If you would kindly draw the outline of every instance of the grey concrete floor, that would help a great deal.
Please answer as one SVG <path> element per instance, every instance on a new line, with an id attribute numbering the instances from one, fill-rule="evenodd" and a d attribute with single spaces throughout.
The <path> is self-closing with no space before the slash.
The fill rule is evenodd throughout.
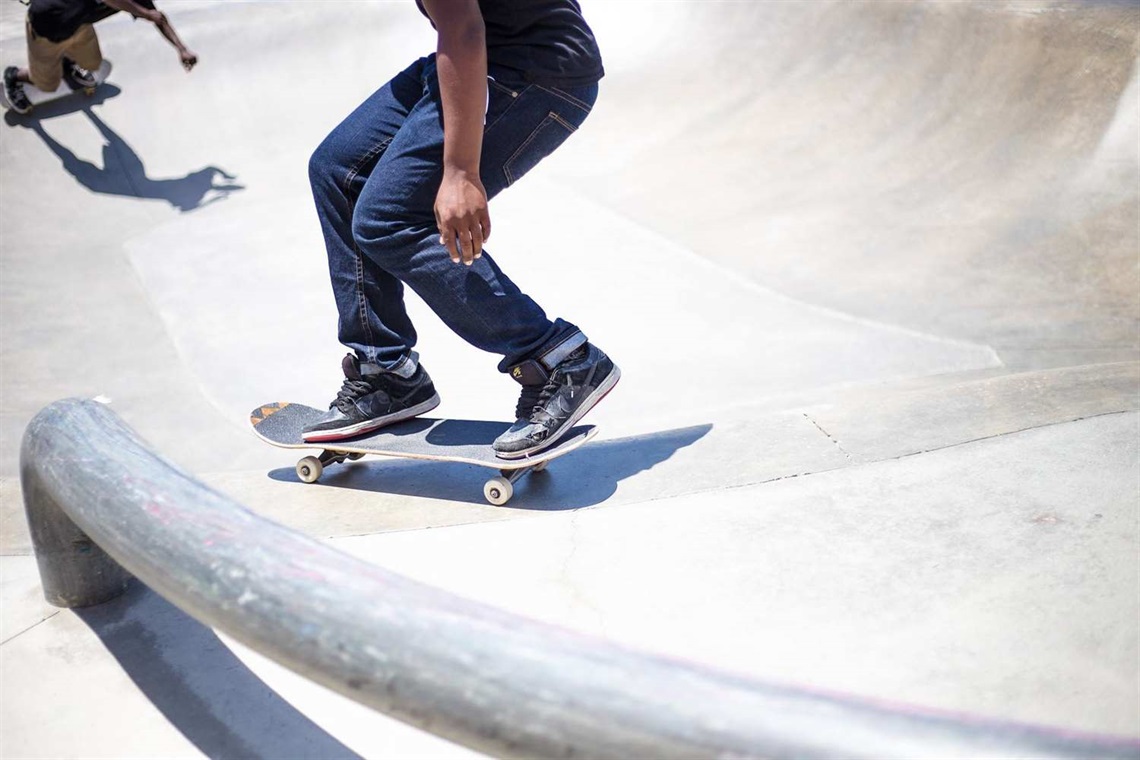
<path id="1" fill-rule="evenodd" d="M 19 436 L 36 411 L 60 397 L 101 397 L 165 455 L 253 509 L 379 564 L 508 609 L 633 645 L 762 677 L 883 699 L 1140 739 L 1140 261 L 1139 6 L 1130 2 L 582 2 L 605 52 L 608 72 L 596 112 L 559 153 L 492 204 L 495 258 L 551 312 L 575 320 L 622 365 L 623 383 L 593 414 L 600 440 L 523 483 L 507 509 L 481 502 L 481 469 L 365 459 L 307 487 L 292 477 L 293 455 L 258 442 L 245 427 L 248 410 L 269 399 L 324 404 L 340 384 L 334 312 L 305 172 L 310 151 L 347 111 L 434 41 L 412 2 L 167 2 L 162 4 L 203 62 L 188 76 L 157 33 L 120 17 L 99 25 L 105 53 L 116 69 L 102 92 L 0 126 L 0 757 L 453 757 L 469 752 L 353 705 L 191 620 L 142 585 L 117 602 L 77 613 L 42 603 L 17 479 Z M 413 301 L 423 354 L 450 416 L 504 418 L 513 410 L 516 386 Z M 23 62 L 22 5 L 0 5 L 0 59 Z"/>

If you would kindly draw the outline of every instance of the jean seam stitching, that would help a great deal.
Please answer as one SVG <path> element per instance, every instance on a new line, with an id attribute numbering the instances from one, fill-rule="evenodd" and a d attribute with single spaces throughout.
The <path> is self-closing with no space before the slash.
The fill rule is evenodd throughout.
<path id="1" fill-rule="evenodd" d="M 358 246 L 354 244 L 354 251 L 356 255 L 356 278 L 358 305 L 358 315 L 364 330 L 366 340 L 370 349 L 375 348 L 375 341 L 368 317 L 367 300 L 365 289 L 363 255 Z M 370 362 L 375 362 L 375 356 L 365 357 Z"/>
<path id="2" fill-rule="evenodd" d="M 513 99 L 517 99 L 521 95 L 521 91 L 517 91 L 512 88 L 506 86 L 489 77 L 488 78 L 488 82 L 489 86 L 494 87 L 509 94 Z"/>
<path id="3" fill-rule="evenodd" d="M 395 136 L 389 136 L 376 145 L 368 151 L 350 167 L 345 177 L 344 183 L 341 188 L 346 197 L 350 197 L 351 190 L 350 188 L 352 180 L 359 175 L 360 168 L 374 157 L 385 150 L 393 140 Z"/>
<path id="4" fill-rule="evenodd" d="M 364 330 L 365 338 L 370 349 L 375 346 L 375 340 L 368 316 L 367 301 L 364 272 L 363 252 L 353 239 L 353 249 L 356 259 L 356 283 L 358 307 L 358 317 Z M 351 182 L 359 173 L 360 168 L 374 157 L 385 150 L 392 141 L 394 137 L 387 137 L 362 156 L 350 169 L 345 178 L 342 190 L 350 205 L 350 219 L 355 216 L 356 204 L 351 192 Z M 374 357 L 364 357 L 370 361 L 375 361 Z"/>
<path id="5" fill-rule="evenodd" d="M 552 111 L 543 120 L 534 130 L 530 135 L 514 152 L 504 163 L 503 170 L 507 178 L 509 184 L 513 184 L 515 180 L 511 171 L 510 167 L 527 147 L 534 142 L 540 132 L 551 122 L 564 126 L 565 122 Z M 575 131 L 571 129 L 571 134 Z"/>
<path id="6" fill-rule="evenodd" d="M 365 288 L 364 265 L 363 261 L 364 255 L 354 238 L 352 250 L 355 256 L 356 282 L 358 315 L 369 349 L 375 346 L 375 338 L 368 318 L 367 299 Z M 374 157 L 385 150 L 392 141 L 394 136 L 389 136 L 375 145 L 353 164 L 349 169 L 344 178 L 341 189 L 350 207 L 350 220 L 355 216 L 356 206 L 356 199 L 352 196 L 351 185 L 352 181 L 359 175 L 360 168 Z M 364 358 L 370 362 L 375 360 L 374 356 Z"/>
<path id="7" fill-rule="evenodd" d="M 551 111 L 548 116 L 562 125 L 572 134 L 577 131 L 577 127 L 576 127 L 556 112 Z"/>
<path id="8" fill-rule="evenodd" d="M 520 101 L 525 90 L 515 94 L 510 104 L 495 119 L 484 126 L 484 136 L 488 133 L 508 115 L 516 106 Z M 514 92 L 512 89 L 510 92 Z"/>
<path id="9" fill-rule="evenodd" d="M 537 87 L 543 91 L 555 96 L 580 109 L 588 115 L 592 109 L 592 106 L 587 104 L 560 90 L 544 86 L 539 84 L 532 85 Z"/>

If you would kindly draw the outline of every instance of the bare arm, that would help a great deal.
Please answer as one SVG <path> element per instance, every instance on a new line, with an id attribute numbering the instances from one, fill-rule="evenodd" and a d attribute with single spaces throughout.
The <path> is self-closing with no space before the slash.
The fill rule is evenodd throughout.
<path id="1" fill-rule="evenodd" d="M 188 71 L 192 69 L 197 62 L 197 57 L 181 40 L 165 15 L 161 11 L 149 9 L 132 0 L 103 0 L 107 6 L 129 13 L 136 18 L 142 18 L 153 23 L 162 35 L 178 51 L 183 67 Z"/>
<path id="2" fill-rule="evenodd" d="M 479 177 L 484 118 L 487 99 L 487 61 L 484 23 L 476 0 L 424 0 L 424 7 L 438 30 L 437 69 L 443 108 L 444 135 L 443 178 L 436 198 L 435 212 L 442 242 L 448 249 L 451 259 L 468 265 L 481 255 L 483 242 L 490 236 L 490 221 L 485 190 Z"/>

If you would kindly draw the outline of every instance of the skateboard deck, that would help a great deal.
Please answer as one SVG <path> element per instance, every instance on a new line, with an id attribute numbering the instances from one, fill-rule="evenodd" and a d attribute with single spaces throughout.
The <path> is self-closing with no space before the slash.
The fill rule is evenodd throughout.
<path id="1" fill-rule="evenodd" d="M 256 435 L 270 444 L 283 448 L 323 450 L 319 456 L 305 456 L 297 463 L 296 473 L 303 482 L 317 482 L 326 466 L 369 455 L 471 464 L 498 470 L 500 475 L 486 482 L 483 495 L 494 505 L 504 505 L 513 495 L 513 484 L 528 473 L 542 471 L 550 461 L 574 450 L 595 436 L 598 430 L 593 425 L 579 425 L 566 432 L 555 444 L 532 455 L 517 459 L 499 458 L 490 447 L 494 439 L 511 426 L 504 422 L 418 417 L 391 425 L 374 432 L 339 441 L 305 442 L 302 437 L 303 428 L 323 415 L 326 411 L 295 403 L 273 402 L 258 407 L 251 412 L 250 421 Z"/>
<path id="2" fill-rule="evenodd" d="M 104 59 L 99 69 L 93 72 L 96 84 L 90 87 L 72 89 L 65 78 L 60 84 L 55 91 L 45 92 L 28 83 L 23 83 L 24 90 L 33 107 L 47 103 L 79 93 L 89 96 L 94 94 L 96 88 L 107 79 L 112 69 L 111 61 Z M 12 107 L 4 88 L 0 86 L 0 105 L 11 111 Z"/>

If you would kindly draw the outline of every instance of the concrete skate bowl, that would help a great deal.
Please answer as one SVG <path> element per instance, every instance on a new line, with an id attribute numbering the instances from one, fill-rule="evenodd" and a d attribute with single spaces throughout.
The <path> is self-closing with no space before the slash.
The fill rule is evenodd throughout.
<path id="1" fill-rule="evenodd" d="M 595 323 L 631 327 L 608 331 L 627 375 L 604 424 L 624 435 L 717 422 L 700 447 L 694 445 L 618 485 L 613 501 L 666 500 L 700 466 L 702 506 L 728 500 L 727 490 L 848 466 L 865 449 L 898 458 L 988 436 L 1120 410 L 1118 398 L 1134 395 L 1138 337 L 1137 3 L 971 2 L 680 2 L 584 0 L 609 69 L 597 108 L 582 130 L 523 187 L 496 200 L 496 246 L 546 235 L 545 260 L 585 262 L 552 278 L 540 256 L 513 261 L 510 270 L 570 283 L 555 299 L 575 306 L 589 286 Z M 109 99 L 4 136 L 5 343 L 4 439 L 14 442 L 37 410 L 58 397 L 102 395 L 162 453 L 273 516 L 307 509 L 311 534 L 339 537 L 397 529 L 376 519 L 381 494 L 367 494 L 367 518 L 344 528 L 350 489 L 287 492 L 264 476 L 283 460 L 250 442 L 243 416 L 268 392 L 317 403 L 339 380 L 321 245 L 304 176 L 304 159 L 328 129 L 381 81 L 430 46 L 430 31 L 408 3 L 187 3 L 170 10 L 204 64 L 187 79 L 125 20 L 109 22 L 104 35 L 122 90 Z M 948 387 L 967 373 L 1013 375 L 1004 386 L 977 384 L 957 407 L 910 396 L 892 428 L 873 428 L 865 408 L 818 427 L 797 409 L 776 426 L 752 412 L 830 399 L 833 387 L 863 388 L 904 380 Z M 464 362 L 431 359 L 440 387 L 465 388 L 466 416 L 496 416 L 514 400 Z M 701 345 L 712 372 L 689 376 L 699 388 L 677 419 L 657 419 L 673 391 L 661 382 L 677 364 L 674 344 Z M 97 155 L 102 144 L 114 181 L 95 189 L 86 166 L 72 172 L 65 148 Z M 1022 400 L 1040 387 L 1081 377 L 1030 420 Z M 426 317 L 417 323 L 433 357 L 465 354 Z M 937 441 L 898 433 L 932 408 L 945 434 Z M 496 754 L 511 750 L 470 724 L 447 734 Z M 52 645 L 78 660 L 99 646 L 64 628 Z M 68 672 L 25 636 L 29 665 L 64 681 Z M 1076 729 L 1136 736 L 1118 708 L 1107 726 L 1083 716 Z M 164 629 L 156 663 L 198 651 Z M 219 199 L 201 166 L 232 173 L 235 189 Z M 46 230 L 18 220 L 46 218 L 64 204 L 73 223 Z M 1083 407 L 1104 378 L 1098 367 L 1113 367 L 1113 398 Z M 1032 734 L 1061 755 L 1083 745 L 1046 730 Z M 121 686 L 105 709 L 152 709 Z M 77 756 L 76 744 L 33 736 L 21 746 L 47 746 Z M 1093 739 L 1105 753 L 1135 754 L 1135 742 Z M 786 457 L 762 472 L 746 469 L 775 451 Z M 3 475 L 15 472 L 14 445 L 2 452 Z M 549 214 L 576 235 L 550 235 Z M 46 680 L 26 702 L 48 705 Z M 416 707 L 412 722 L 431 728 L 432 714 Z M 341 704 L 312 712 L 335 722 Z M 77 712 L 58 713 L 52 735 Z M 980 416 L 1002 424 L 978 432 Z M 954 716 L 933 719 L 957 733 Z M 182 680 L 191 665 L 159 684 Z M 728 557 L 757 557 L 750 547 Z M 43 267 L 44 250 L 60 265 Z"/>
<path id="2" fill-rule="evenodd" d="M 595 121 L 577 137 L 604 159 L 562 170 L 578 175 L 581 186 L 654 230 L 781 293 L 858 316 L 991 345 L 1010 367 L 1135 359 L 1140 288 L 1137 274 L 1138 6 L 1135 2 L 997 2 L 613 3 L 596 15 L 611 66 Z"/>

